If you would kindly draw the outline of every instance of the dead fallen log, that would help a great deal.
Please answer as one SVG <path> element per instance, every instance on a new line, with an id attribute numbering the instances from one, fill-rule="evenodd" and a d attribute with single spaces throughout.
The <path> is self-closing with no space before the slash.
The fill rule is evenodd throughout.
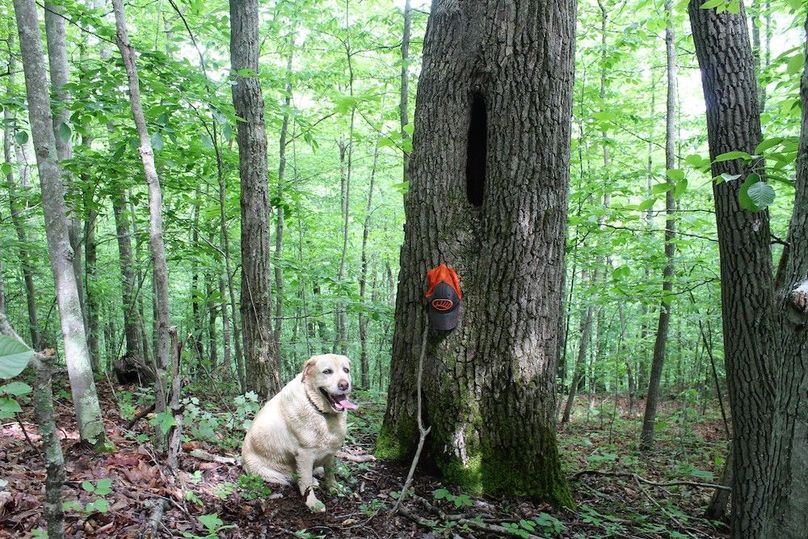
<path id="1" fill-rule="evenodd" d="M 161 498 L 147 503 L 147 506 L 152 508 L 148 521 L 147 520 L 145 529 L 139 534 L 139 539 L 152 539 L 158 537 L 157 530 L 165 510 L 169 504 L 168 500 Z"/>

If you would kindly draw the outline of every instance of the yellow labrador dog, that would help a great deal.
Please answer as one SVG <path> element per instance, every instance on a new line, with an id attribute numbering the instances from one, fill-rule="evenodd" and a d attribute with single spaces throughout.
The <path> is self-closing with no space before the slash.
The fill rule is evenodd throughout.
<path id="1" fill-rule="evenodd" d="M 325 471 L 325 488 L 332 491 L 335 486 L 334 467 L 335 453 L 343 445 L 346 434 L 346 411 L 358 408 L 347 398 L 351 390 L 350 360 L 343 355 L 327 354 L 312 357 L 304 363 L 303 372 L 291 381 L 260 410 L 246 435 L 242 449 L 242 464 L 247 473 L 258 474 L 271 483 L 287 485 L 296 479 L 301 495 L 306 497 L 306 505 L 314 512 L 326 511 L 324 504 L 318 500 L 313 489 L 319 484 L 313 477 L 313 469 L 323 467 Z"/>

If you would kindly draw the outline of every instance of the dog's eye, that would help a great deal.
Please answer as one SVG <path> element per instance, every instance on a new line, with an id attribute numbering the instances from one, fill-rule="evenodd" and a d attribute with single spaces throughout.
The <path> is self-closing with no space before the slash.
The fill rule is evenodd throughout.
<path id="1" fill-rule="evenodd" d="M 324 374 L 329 375 L 333 373 L 333 370 L 331 369 L 325 369 L 326 370 L 322 371 L 323 373 Z"/>
<path id="2" fill-rule="evenodd" d="M 349 373 L 350 371 L 350 369 L 346 367 L 343 368 L 343 369 L 345 373 Z"/>

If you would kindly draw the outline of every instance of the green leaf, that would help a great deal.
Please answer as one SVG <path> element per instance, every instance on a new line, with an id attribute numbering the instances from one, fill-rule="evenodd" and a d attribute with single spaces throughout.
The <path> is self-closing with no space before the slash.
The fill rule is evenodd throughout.
<path id="1" fill-rule="evenodd" d="M 151 424 L 159 429 L 163 435 L 167 434 L 171 427 L 175 426 L 176 422 L 174 417 L 170 410 L 166 410 L 158 414 L 155 414 L 151 420 Z"/>
<path id="2" fill-rule="evenodd" d="M 109 503 L 104 499 L 98 499 L 93 502 L 96 511 L 106 514 L 109 510 Z"/>
<path id="3" fill-rule="evenodd" d="M 58 136 L 62 141 L 67 142 L 70 140 L 72 133 L 70 126 L 64 122 L 61 122 L 58 127 Z"/>
<path id="4" fill-rule="evenodd" d="M 198 520 L 207 528 L 210 533 L 213 533 L 219 528 L 223 525 L 223 521 L 219 518 L 217 514 L 206 514 L 198 517 Z"/>
<path id="5" fill-rule="evenodd" d="M 668 169 L 666 172 L 667 177 L 672 180 L 676 182 L 683 180 L 685 176 L 683 171 L 679 169 Z"/>
<path id="6" fill-rule="evenodd" d="M 653 207 L 656 201 L 656 199 L 654 198 L 650 198 L 643 201 L 638 205 L 638 209 L 642 211 L 648 210 L 649 209 Z"/>
<path id="7" fill-rule="evenodd" d="M 0 378 L 6 379 L 13 378 L 23 371 L 30 361 L 33 356 L 34 352 L 18 340 L 6 336 L 0 335 Z"/>
<path id="8" fill-rule="evenodd" d="M 0 169 L 4 175 L 8 175 L 12 171 L 12 167 L 10 163 L 2 163 L 4 164 L 0 165 Z"/>
<path id="9" fill-rule="evenodd" d="M 749 196 L 748 191 L 751 186 L 760 181 L 760 177 L 756 174 L 750 174 L 741 185 L 738 194 L 740 207 L 747 211 L 754 212 L 758 210 L 755 204 Z"/>
<path id="10" fill-rule="evenodd" d="M 724 4 L 724 0 L 707 0 L 705 3 L 700 6 L 700 9 L 709 9 L 718 7 L 719 5 L 723 6 Z"/>
<path id="11" fill-rule="evenodd" d="M 112 490 L 111 486 L 112 482 L 111 478 L 103 478 L 96 481 L 95 490 L 96 494 L 100 496 L 104 496 L 110 493 Z"/>
<path id="12" fill-rule="evenodd" d="M 750 161 L 752 158 L 752 156 L 746 152 L 740 151 L 732 151 L 722 154 L 718 155 L 714 160 L 715 163 L 723 162 L 728 161 L 739 159 L 743 159 L 746 161 Z"/>
<path id="13" fill-rule="evenodd" d="M 15 139 L 17 143 L 21 146 L 26 144 L 28 140 L 28 133 L 24 131 L 17 131 L 15 134 Z"/>
<path id="14" fill-rule="evenodd" d="M 0 417 L 4 418 L 13 417 L 13 415 L 22 411 L 21 407 L 20 407 L 18 402 L 14 399 L 9 397 L 0 397 Z"/>
<path id="15" fill-rule="evenodd" d="M 805 63 L 805 58 L 803 52 L 799 52 L 790 58 L 787 64 L 787 73 L 791 74 L 795 74 L 799 73 L 803 70 Z"/>
<path id="16" fill-rule="evenodd" d="M 684 194 L 687 189 L 688 185 L 688 180 L 684 177 L 677 181 L 673 191 L 674 197 L 679 198 Z"/>
<path id="17" fill-rule="evenodd" d="M 162 150 L 164 146 L 164 142 L 162 137 L 159 132 L 155 132 L 151 137 L 151 144 L 154 150 L 158 151 Z"/>
<path id="18" fill-rule="evenodd" d="M 784 141 L 784 137 L 774 137 L 766 139 L 759 144 L 755 149 L 755 153 L 760 154 L 764 153 L 765 151 L 774 147 L 778 145 Z"/>
<path id="19" fill-rule="evenodd" d="M 742 176 L 741 174 L 734 175 L 725 172 L 713 179 L 717 183 L 728 182 L 736 180 Z"/>
<path id="20" fill-rule="evenodd" d="M 32 389 L 27 383 L 16 381 L 5 385 L 0 386 L 0 394 L 4 393 L 9 395 L 18 396 L 26 395 L 32 391 Z"/>
<path id="21" fill-rule="evenodd" d="M 652 187 L 652 194 L 658 194 L 665 193 L 670 190 L 673 186 L 669 183 L 660 183 L 662 184 L 657 184 Z"/>
<path id="22" fill-rule="evenodd" d="M 747 190 L 747 194 L 758 210 L 763 210 L 767 207 L 772 204 L 775 198 L 775 192 L 771 185 L 765 182 L 760 181 L 751 185 Z"/>
<path id="23" fill-rule="evenodd" d="M 83 480 L 81 484 L 82 489 L 86 491 L 91 493 L 95 492 L 95 485 L 91 482 L 87 480 Z"/>

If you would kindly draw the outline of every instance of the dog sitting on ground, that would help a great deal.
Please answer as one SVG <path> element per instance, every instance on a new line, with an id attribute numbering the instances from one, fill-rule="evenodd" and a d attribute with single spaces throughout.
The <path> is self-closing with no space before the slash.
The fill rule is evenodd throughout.
<path id="1" fill-rule="evenodd" d="M 304 363 L 303 372 L 292 380 L 259 411 L 246 435 L 242 449 L 242 463 L 246 472 L 257 474 L 270 483 L 288 485 L 295 479 L 309 509 L 315 512 L 325 511 L 325 505 L 317 499 L 313 489 L 319 484 L 313 476 L 315 468 L 324 467 L 324 487 L 331 492 L 335 489 L 335 454 L 344 443 L 347 429 L 345 411 L 358 408 L 347 398 L 351 390 L 350 360 L 343 355 L 327 354 L 312 357 Z"/>

